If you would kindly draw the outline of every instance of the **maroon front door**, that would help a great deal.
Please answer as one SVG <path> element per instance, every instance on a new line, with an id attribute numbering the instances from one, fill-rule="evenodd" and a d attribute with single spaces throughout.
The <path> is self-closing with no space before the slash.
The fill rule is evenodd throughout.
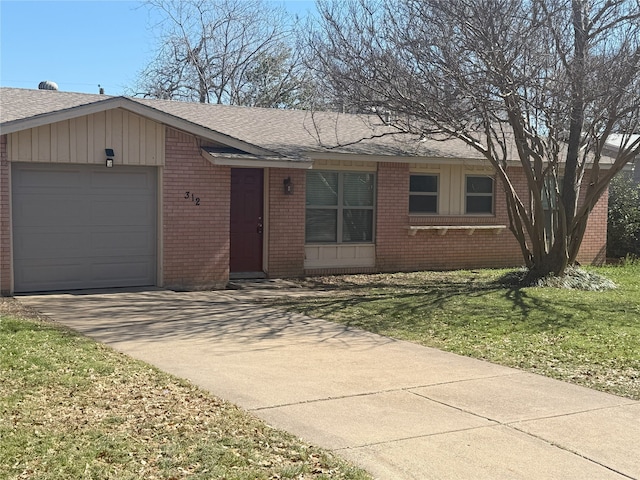
<path id="1" fill-rule="evenodd" d="M 231 273 L 244 272 L 250 273 L 262 272 L 263 230 L 263 170 L 250 168 L 231 168 L 231 175 L 230 236 L 230 269 Z"/>

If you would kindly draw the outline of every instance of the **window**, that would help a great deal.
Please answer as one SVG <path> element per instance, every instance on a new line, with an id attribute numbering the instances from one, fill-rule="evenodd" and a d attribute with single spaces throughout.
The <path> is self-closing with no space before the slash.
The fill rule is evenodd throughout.
<path id="1" fill-rule="evenodd" d="M 347 243 L 364 242 L 368 243 L 373 241 L 374 217 L 374 207 L 375 173 L 345 172 L 311 171 L 307 173 L 306 184 L 306 204 L 305 237 L 306 243 Z"/>
<path id="2" fill-rule="evenodd" d="M 487 176 L 466 176 L 466 187 L 465 202 L 466 208 L 465 212 L 468 214 L 493 214 L 493 200 L 494 178 Z"/>
<path id="3" fill-rule="evenodd" d="M 434 213 L 438 213 L 438 175 L 410 175 L 409 213 L 413 214 Z"/>

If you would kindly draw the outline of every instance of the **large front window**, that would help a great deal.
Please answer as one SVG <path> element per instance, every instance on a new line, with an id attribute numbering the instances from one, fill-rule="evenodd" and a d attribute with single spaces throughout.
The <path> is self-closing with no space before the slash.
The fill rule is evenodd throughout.
<path id="1" fill-rule="evenodd" d="M 368 243 L 373 241 L 375 193 L 375 173 L 347 172 L 311 171 L 307 173 L 306 186 L 306 220 L 305 231 L 306 243 Z"/>

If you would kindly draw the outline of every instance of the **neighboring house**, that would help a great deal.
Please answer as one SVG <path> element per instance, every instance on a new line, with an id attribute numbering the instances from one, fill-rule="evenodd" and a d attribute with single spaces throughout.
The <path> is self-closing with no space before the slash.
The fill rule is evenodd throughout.
<path id="1" fill-rule="evenodd" d="M 523 264 L 519 247 L 509 231 L 506 206 L 489 162 L 458 140 L 441 141 L 384 135 L 390 131 L 382 122 L 353 115 L 250 108 L 23 89 L 0 88 L 0 291 L 4 293 L 154 285 L 176 289 L 222 288 L 233 277 L 290 277 L 318 274 L 516 266 Z M 593 210 L 580 256 L 582 263 L 603 262 L 605 253 L 607 201 L 606 195 Z M 516 184 L 524 198 L 528 195 L 523 175 Z M 514 161 L 514 179 L 521 170 Z"/>
<path id="2" fill-rule="evenodd" d="M 619 150 L 624 137 L 619 134 L 611 134 L 605 143 L 605 153 L 615 156 Z M 632 171 L 632 176 L 635 182 L 640 185 L 640 164 L 639 157 L 637 156 L 630 162 L 629 162 L 625 168 L 626 171 Z M 627 141 L 631 143 L 636 142 L 640 136 L 639 134 L 634 134 L 627 137 Z"/>

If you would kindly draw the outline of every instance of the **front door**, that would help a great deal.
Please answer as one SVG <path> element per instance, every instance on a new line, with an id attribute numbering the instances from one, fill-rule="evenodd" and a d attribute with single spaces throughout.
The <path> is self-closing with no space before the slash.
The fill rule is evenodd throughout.
<path id="1" fill-rule="evenodd" d="M 262 272 L 263 232 L 263 170 L 250 168 L 232 168 L 231 173 L 230 237 L 230 273 L 251 273 Z"/>

